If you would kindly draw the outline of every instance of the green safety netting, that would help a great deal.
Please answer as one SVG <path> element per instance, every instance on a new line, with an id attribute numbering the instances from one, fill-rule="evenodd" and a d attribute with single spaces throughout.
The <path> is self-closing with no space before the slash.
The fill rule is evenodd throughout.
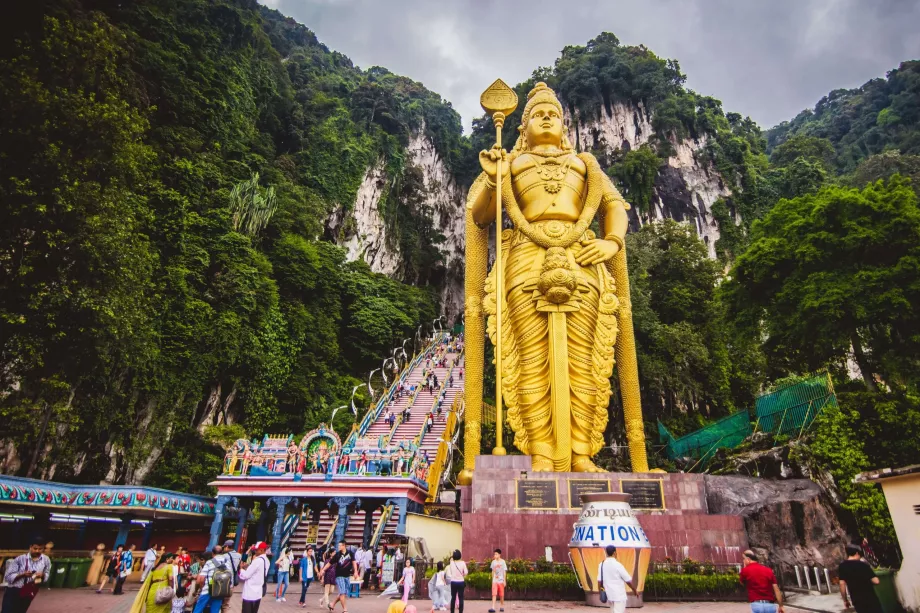
<path id="1" fill-rule="evenodd" d="M 705 465 L 718 449 L 737 447 L 756 430 L 769 433 L 774 436 L 783 435 L 797 436 L 809 426 L 825 406 L 836 406 L 836 399 L 829 375 L 825 373 L 773 391 L 756 398 L 754 411 L 743 410 L 723 418 L 699 430 L 676 439 L 659 420 L 658 427 L 661 442 L 666 448 L 665 453 L 669 459 L 690 458 L 699 460 L 699 464 Z"/>
<path id="2" fill-rule="evenodd" d="M 778 435 L 796 436 L 811 424 L 822 409 L 827 405 L 836 406 L 836 399 L 829 375 L 823 374 L 795 384 L 790 385 L 756 398 L 755 407 L 758 429 Z"/>

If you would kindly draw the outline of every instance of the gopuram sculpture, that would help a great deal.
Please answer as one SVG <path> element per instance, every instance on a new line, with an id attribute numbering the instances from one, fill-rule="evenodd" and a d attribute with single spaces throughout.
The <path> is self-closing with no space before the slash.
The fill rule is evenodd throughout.
<path id="1" fill-rule="evenodd" d="M 639 390 L 624 242 L 629 206 L 590 153 L 576 153 L 565 135 L 562 106 L 553 91 L 542 81 L 531 90 L 524 108 L 517 141 L 510 153 L 501 148 L 501 130 L 506 116 L 517 108 L 517 95 L 499 79 L 482 95 L 481 103 L 496 125 L 497 145 L 479 154 L 482 171 L 468 192 L 466 216 L 465 338 L 466 344 L 465 420 L 465 464 L 459 482 L 471 483 L 475 457 L 480 453 L 483 386 L 485 315 L 489 338 L 496 347 L 496 455 L 505 455 L 501 435 L 503 398 L 507 406 L 507 421 L 515 434 L 514 445 L 531 458 L 534 472 L 601 472 L 591 459 L 603 446 L 611 387 L 609 381 L 616 357 L 632 469 L 637 472 L 648 472 Z M 486 275 L 489 228 L 499 215 L 513 227 L 497 231 L 496 262 Z M 599 234 L 590 228 L 596 219 Z"/>

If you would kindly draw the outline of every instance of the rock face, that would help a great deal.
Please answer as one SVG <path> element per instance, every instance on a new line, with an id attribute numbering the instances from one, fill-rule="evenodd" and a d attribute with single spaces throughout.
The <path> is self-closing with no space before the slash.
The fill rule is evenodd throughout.
<path id="1" fill-rule="evenodd" d="M 807 479 L 772 480 L 738 476 L 707 476 L 705 480 L 709 513 L 743 516 L 751 549 L 769 564 L 790 567 L 794 565 L 833 567 L 844 558 L 844 544 L 850 540 L 838 521 L 828 496 L 822 487 Z"/>
<path id="2" fill-rule="evenodd" d="M 720 235 L 719 227 L 711 212 L 712 206 L 719 198 L 729 198 L 731 193 L 714 167 L 700 155 L 707 140 L 689 141 L 672 139 L 671 144 L 675 152 L 660 171 L 655 182 L 655 191 L 649 212 L 639 212 L 634 208 L 629 212 L 633 229 L 654 220 L 668 218 L 693 225 L 697 233 L 708 246 L 710 257 L 715 257 L 715 244 Z M 629 151 L 648 142 L 654 132 L 649 114 L 641 103 L 637 105 L 612 104 L 610 114 L 602 109 L 600 117 L 589 121 L 576 121 L 567 116 L 569 128 L 568 138 L 579 151 L 591 151 L 598 155 L 608 156 L 619 150 Z"/>
<path id="3" fill-rule="evenodd" d="M 444 269 L 441 294 L 442 310 L 449 322 L 458 318 L 463 306 L 464 203 L 465 191 L 458 184 L 422 128 L 411 137 L 407 149 L 407 164 L 420 169 L 424 186 L 419 205 L 430 216 L 434 230 L 445 238 L 437 247 L 443 256 Z M 388 187 L 384 161 L 379 160 L 367 170 L 356 195 L 354 206 L 335 210 L 326 223 L 327 234 L 335 238 L 336 243 L 345 248 L 349 262 L 362 258 L 374 272 L 399 277 L 403 262 L 397 241 L 390 233 L 380 212 L 380 202 Z"/>
<path id="4" fill-rule="evenodd" d="M 449 323 L 458 318 L 463 309 L 464 298 L 465 202 L 466 191 L 459 186 L 436 150 L 433 143 L 419 131 L 410 139 L 408 150 L 410 164 L 421 169 L 425 190 L 422 200 L 422 205 L 431 216 L 434 229 L 444 236 L 444 241 L 437 246 L 444 259 L 445 273 L 441 294 L 442 310 Z"/>

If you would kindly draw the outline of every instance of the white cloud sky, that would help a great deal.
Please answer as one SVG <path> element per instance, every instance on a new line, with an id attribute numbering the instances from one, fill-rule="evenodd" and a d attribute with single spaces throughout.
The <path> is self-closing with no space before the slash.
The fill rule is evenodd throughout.
<path id="1" fill-rule="evenodd" d="M 479 115 L 478 96 L 497 76 L 513 84 L 527 79 L 535 67 L 553 64 L 564 45 L 582 45 L 602 31 L 612 31 L 625 44 L 643 44 L 660 56 L 677 59 L 688 77 L 687 86 L 723 101 L 724 109 L 752 116 L 764 129 L 796 115 L 833 89 L 855 87 L 896 67 L 901 61 L 920 58 L 920 0 L 582 0 L 578 1 L 510 0 L 260 0 L 311 28 L 324 44 L 348 56 L 362 68 L 378 65 L 421 82 L 453 103 L 468 128 L 473 117 Z"/>

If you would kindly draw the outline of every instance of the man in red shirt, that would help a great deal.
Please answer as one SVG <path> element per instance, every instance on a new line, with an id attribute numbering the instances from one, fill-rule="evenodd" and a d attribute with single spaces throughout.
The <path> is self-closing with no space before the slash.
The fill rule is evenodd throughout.
<path id="1" fill-rule="evenodd" d="M 750 549 L 743 553 L 743 567 L 740 573 L 740 581 L 746 587 L 752 613 L 784 613 L 782 595 L 775 576 L 772 570 L 758 562 L 757 557 Z"/>

